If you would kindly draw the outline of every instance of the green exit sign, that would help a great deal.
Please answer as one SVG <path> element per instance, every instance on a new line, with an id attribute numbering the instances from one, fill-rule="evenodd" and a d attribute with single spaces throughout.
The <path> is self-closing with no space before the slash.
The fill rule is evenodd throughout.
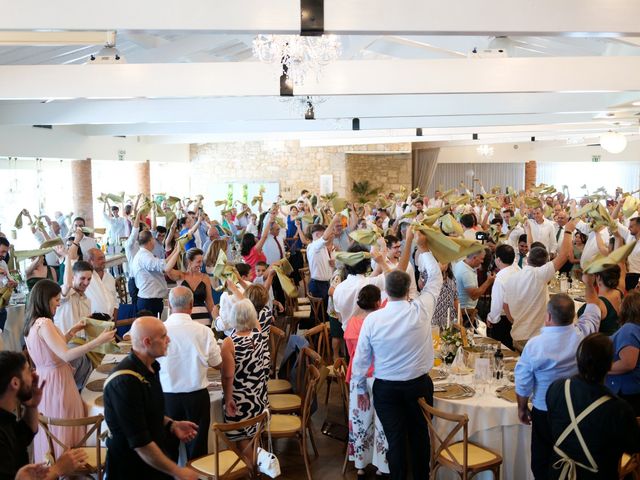
<path id="1" fill-rule="evenodd" d="M 600 162 L 601 156 L 602 155 L 592 155 L 592 163 L 593 161 L 595 163 Z"/>

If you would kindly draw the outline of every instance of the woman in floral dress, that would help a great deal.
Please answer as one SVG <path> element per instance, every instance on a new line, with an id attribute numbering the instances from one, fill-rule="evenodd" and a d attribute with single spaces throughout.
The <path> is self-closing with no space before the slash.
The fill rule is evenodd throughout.
<path id="1" fill-rule="evenodd" d="M 373 406 L 374 402 L 370 402 L 372 407 L 365 411 L 358 408 L 357 394 L 357 385 L 350 385 L 349 416 L 349 459 L 353 461 L 358 471 L 358 479 L 365 478 L 364 468 L 371 463 L 378 469 L 378 473 L 389 474 L 389 468 L 386 458 L 388 444 L 382 426 Z M 350 359 L 346 377 L 346 381 L 350 384 L 352 363 L 356 351 L 359 334 L 366 317 L 372 312 L 380 309 L 381 299 L 381 292 L 379 288 L 373 285 L 366 285 L 360 290 L 357 300 L 358 306 L 365 312 L 364 316 L 351 318 L 344 333 L 344 338 Z M 368 372 L 367 385 L 369 396 L 373 399 L 373 365 Z"/>

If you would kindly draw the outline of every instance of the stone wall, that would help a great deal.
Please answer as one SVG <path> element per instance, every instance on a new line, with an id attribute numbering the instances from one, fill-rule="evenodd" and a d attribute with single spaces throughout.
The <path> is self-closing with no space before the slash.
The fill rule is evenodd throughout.
<path id="1" fill-rule="evenodd" d="M 411 153 L 390 154 L 386 153 L 379 154 L 346 154 L 346 178 L 348 187 L 347 197 L 352 200 L 356 200 L 351 192 L 351 187 L 354 182 L 360 182 L 368 180 L 372 188 L 376 188 L 381 187 L 383 193 L 390 192 L 399 192 L 401 186 L 406 187 L 407 191 L 411 190 L 412 177 L 411 162 Z"/>
<path id="2" fill-rule="evenodd" d="M 206 192 L 208 184 L 217 183 L 246 182 L 260 181 L 279 182 L 281 194 L 286 198 L 295 198 L 303 188 L 316 192 L 320 189 L 320 175 L 333 174 L 333 190 L 341 196 L 350 196 L 352 179 L 362 180 L 367 179 L 373 184 L 377 184 L 379 178 L 385 181 L 404 182 L 409 187 L 411 183 L 411 143 L 317 147 L 302 147 L 297 140 L 284 142 L 237 142 L 206 144 L 193 144 L 190 149 L 191 169 L 191 192 Z M 402 174 L 395 175 L 389 167 L 389 157 L 402 170 Z M 384 155 L 385 152 L 407 152 L 400 155 Z M 352 164 L 355 173 L 351 174 L 348 164 Z M 405 165 L 395 157 L 406 159 Z M 369 161 L 373 162 L 375 168 L 366 165 Z M 375 156 L 366 152 L 376 152 Z M 408 170 L 408 181 L 405 177 Z M 366 155 L 358 155 L 363 151 Z"/>

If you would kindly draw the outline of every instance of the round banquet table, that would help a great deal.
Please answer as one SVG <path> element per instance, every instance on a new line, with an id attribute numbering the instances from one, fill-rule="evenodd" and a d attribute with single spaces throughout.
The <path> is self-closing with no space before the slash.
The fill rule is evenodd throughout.
<path id="1" fill-rule="evenodd" d="M 16 351 L 18 352 L 22 351 L 22 346 L 24 342 L 23 335 L 23 331 L 25 319 L 25 304 L 17 304 L 15 305 L 10 305 L 6 307 L 7 313 L 7 319 L 1 335 L 0 344 L 0 350 Z"/>
<path id="2" fill-rule="evenodd" d="M 216 423 L 222 423 L 224 420 L 223 415 L 222 388 L 218 390 L 209 391 L 210 401 L 211 424 Z M 94 392 L 84 387 L 81 393 L 82 400 L 87 404 L 87 415 L 91 416 L 100 414 L 104 415 L 104 406 L 96 404 L 96 399 L 104 394 L 101 392 Z M 117 363 L 127 356 L 124 354 L 106 354 L 103 359 L 102 364 Z M 95 369 L 89 377 L 88 382 L 105 378 L 109 375 L 100 373 Z M 213 453 L 213 443 L 214 435 L 213 430 L 209 429 L 208 442 L 208 447 L 209 453 Z M 103 431 L 107 430 L 106 422 L 104 422 L 102 428 Z M 95 436 L 92 436 L 90 440 L 94 440 Z"/>
<path id="3" fill-rule="evenodd" d="M 434 396 L 434 407 L 449 413 L 460 414 L 467 414 L 469 418 L 468 429 L 468 440 L 491 449 L 501 454 L 503 458 L 501 470 L 501 478 L 505 480 L 533 480 L 533 476 L 530 470 L 531 454 L 530 450 L 531 440 L 531 427 L 520 423 L 517 414 L 517 404 L 497 397 L 494 392 L 498 385 L 486 386 L 486 390 L 483 394 L 476 391 L 474 397 L 456 400 L 439 398 Z M 471 384 L 471 375 L 450 376 L 444 380 L 434 384 L 447 383 Z M 436 425 L 441 436 L 450 430 L 454 423 L 437 420 Z M 438 473 L 438 479 L 459 479 L 453 471 L 441 468 Z M 491 472 L 484 472 L 473 478 L 480 480 L 493 479 Z M 455 440 L 462 440 L 462 433 Z"/>

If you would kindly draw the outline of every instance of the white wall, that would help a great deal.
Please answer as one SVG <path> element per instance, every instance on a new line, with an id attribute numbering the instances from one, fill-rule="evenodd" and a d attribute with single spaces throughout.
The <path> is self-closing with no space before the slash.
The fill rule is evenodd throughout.
<path id="1" fill-rule="evenodd" d="M 441 147 L 438 159 L 438 163 L 476 163 L 480 162 L 497 163 L 504 163 L 525 162 L 533 159 L 539 162 L 590 162 L 593 155 L 601 155 L 601 162 L 614 161 L 618 162 L 623 161 L 640 162 L 640 141 L 629 142 L 625 151 L 619 154 L 610 154 L 598 146 L 589 147 L 584 145 L 576 146 L 563 145 L 556 142 L 531 142 L 515 144 L 519 147 L 514 149 L 514 144 L 495 144 L 491 145 L 494 149 L 494 155 L 490 157 L 483 157 L 477 153 L 476 148 L 483 142 L 478 142 L 478 145 L 468 146 Z"/>
<path id="2" fill-rule="evenodd" d="M 118 160 L 120 151 L 125 150 L 124 160 L 129 161 L 143 161 L 148 159 L 154 162 L 189 162 L 189 144 L 152 144 L 136 137 L 123 138 L 98 136 L 90 137 L 80 133 L 73 127 L 54 126 L 51 130 L 47 129 L 21 126 L 6 126 L 0 128 L 0 156 L 66 159 L 78 159 L 91 158 L 97 160 Z"/>

